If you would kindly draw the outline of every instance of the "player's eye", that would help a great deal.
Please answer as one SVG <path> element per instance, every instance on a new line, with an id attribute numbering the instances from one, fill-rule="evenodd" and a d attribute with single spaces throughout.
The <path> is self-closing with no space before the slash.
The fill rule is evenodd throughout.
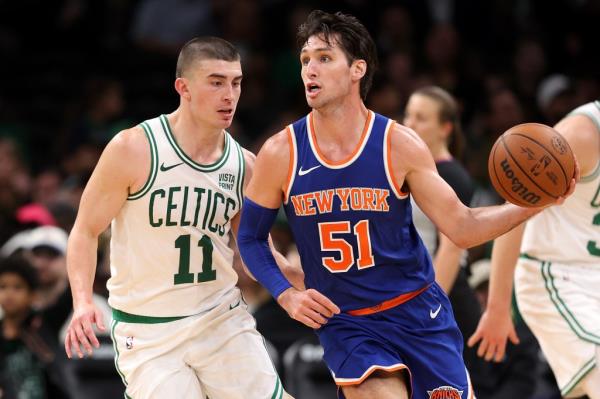
<path id="1" fill-rule="evenodd" d="M 330 56 L 324 55 L 320 57 L 320 61 L 323 62 L 327 62 L 331 60 Z"/>
<path id="2" fill-rule="evenodd" d="M 308 65 L 309 61 L 309 58 L 307 57 L 303 57 L 305 58 L 301 58 L 301 64 L 304 66 Z"/>

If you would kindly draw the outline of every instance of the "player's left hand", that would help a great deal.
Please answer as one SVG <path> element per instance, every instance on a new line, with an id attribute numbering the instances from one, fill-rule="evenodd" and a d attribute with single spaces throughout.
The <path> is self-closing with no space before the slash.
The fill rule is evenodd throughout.
<path id="1" fill-rule="evenodd" d="M 277 301 L 286 311 L 292 318 L 312 328 L 317 329 L 326 323 L 330 317 L 341 312 L 339 308 L 328 298 L 319 292 L 313 289 L 301 290 L 291 287 L 278 296 Z"/>
<path id="2" fill-rule="evenodd" d="M 469 339 L 467 343 L 469 347 L 473 347 L 477 342 L 481 341 L 477 352 L 477 356 L 484 357 L 487 362 L 493 360 L 500 363 L 504 358 L 506 349 L 507 337 L 515 345 L 520 342 L 515 330 L 510 313 L 511 312 L 491 312 L 487 309 L 483 314 L 480 320 L 477 328 L 475 332 Z"/>

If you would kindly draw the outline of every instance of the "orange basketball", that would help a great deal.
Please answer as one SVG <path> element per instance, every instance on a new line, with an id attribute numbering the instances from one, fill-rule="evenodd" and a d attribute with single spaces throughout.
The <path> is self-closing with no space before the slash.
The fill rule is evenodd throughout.
<path id="1" fill-rule="evenodd" d="M 535 207 L 547 205 L 566 193 L 570 182 L 574 175 L 575 163 L 572 151 L 566 140 L 554 129 L 546 125 L 535 123 L 524 123 L 512 127 L 499 137 L 492 148 L 488 162 L 488 168 L 492 184 L 498 193 L 506 200 L 520 206 L 529 207 Z"/>

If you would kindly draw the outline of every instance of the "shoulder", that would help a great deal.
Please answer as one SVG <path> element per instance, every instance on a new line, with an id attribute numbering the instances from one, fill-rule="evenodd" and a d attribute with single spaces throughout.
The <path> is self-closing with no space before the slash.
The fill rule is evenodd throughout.
<path id="1" fill-rule="evenodd" d="M 102 155 L 100 162 L 102 168 L 106 170 L 111 170 L 124 179 L 128 181 L 131 186 L 135 186 L 137 182 L 145 181 L 151 162 L 151 150 L 149 141 L 143 129 L 139 125 L 131 128 L 120 131 L 107 145 Z"/>
<path id="2" fill-rule="evenodd" d="M 563 135 L 571 147 L 577 159 L 580 166 L 582 177 L 593 171 L 600 159 L 600 154 L 598 150 L 600 147 L 600 131 L 594 122 L 589 117 L 579 114 L 572 114 L 560 121 L 555 127 L 558 132 Z"/>
<path id="3" fill-rule="evenodd" d="M 275 134 L 267 139 L 263 145 L 259 153 L 258 157 L 262 159 L 266 159 L 274 161 L 285 161 L 289 160 L 290 144 L 290 131 L 286 128 Z"/>
<path id="4" fill-rule="evenodd" d="M 108 144 L 105 151 L 117 152 L 121 154 L 126 154 L 130 156 L 137 156 L 149 153 L 149 141 L 143 129 L 139 125 L 134 127 L 120 131 Z"/>
<path id="5" fill-rule="evenodd" d="M 402 165 L 408 165 L 419 164 L 425 160 L 432 160 L 431 154 L 426 144 L 415 131 L 407 127 L 396 122 L 391 128 L 387 145 L 389 145 L 391 154 L 395 163 Z"/>

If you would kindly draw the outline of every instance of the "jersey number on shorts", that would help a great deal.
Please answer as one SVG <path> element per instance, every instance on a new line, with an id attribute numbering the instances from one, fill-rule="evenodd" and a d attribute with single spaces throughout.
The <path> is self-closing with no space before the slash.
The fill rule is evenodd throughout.
<path id="1" fill-rule="evenodd" d="M 368 220 L 361 220 L 352 227 L 350 221 L 324 222 L 318 224 L 319 229 L 320 243 L 322 251 L 335 251 L 339 253 L 339 257 L 322 257 L 322 265 L 333 273 L 346 272 L 356 263 L 359 269 L 367 268 L 375 265 L 371 244 Z M 351 233 L 351 230 L 356 237 L 359 255 L 357 260 L 355 257 L 352 245 L 346 239 L 335 237 L 333 235 Z"/>
<path id="2" fill-rule="evenodd" d="M 174 275 L 174 284 L 194 283 L 194 274 L 190 272 L 191 235 L 187 234 L 188 235 L 180 235 L 175 241 L 175 248 L 180 249 L 179 266 L 178 273 Z M 213 245 L 209 237 L 205 235 L 198 241 L 197 246 L 202 248 L 202 271 L 197 274 L 197 283 L 211 281 L 216 280 L 216 270 L 212 269 L 212 259 Z"/>
<path id="3" fill-rule="evenodd" d="M 595 241 L 591 241 L 590 239 L 587 244 L 587 249 L 589 253 L 593 256 L 600 256 L 600 248 L 598 248 L 598 243 Z M 598 226 L 600 225 L 600 213 L 598 213 L 594 216 L 593 221 L 593 225 Z"/>

